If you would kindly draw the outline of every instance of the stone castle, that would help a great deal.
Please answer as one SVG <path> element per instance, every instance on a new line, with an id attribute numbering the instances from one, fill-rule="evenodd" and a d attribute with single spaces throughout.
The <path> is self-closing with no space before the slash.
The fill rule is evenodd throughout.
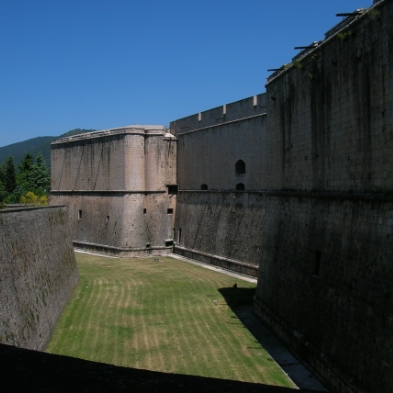
<path id="1" fill-rule="evenodd" d="M 392 392 L 393 382 L 393 164 L 393 0 L 376 1 L 369 9 L 357 10 L 328 32 L 324 39 L 305 48 L 288 64 L 277 69 L 268 80 L 265 93 L 171 122 L 169 130 L 162 126 L 133 126 L 90 133 L 57 140 L 52 145 L 52 203 L 68 206 L 74 246 L 121 256 L 160 254 L 173 252 L 208 263 L 259 277 L 253 312 L 334 389 L 340 392 Z"/>

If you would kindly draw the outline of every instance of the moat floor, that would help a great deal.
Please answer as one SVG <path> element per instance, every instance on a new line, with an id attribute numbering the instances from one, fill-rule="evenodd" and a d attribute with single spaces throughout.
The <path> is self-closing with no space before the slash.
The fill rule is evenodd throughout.
<path id="1" fill-rule="evenodd" d="M 236 315 L 247 328 L 267 351 L 283 370 L 300 389 L 309 389 L 315 391 L 319 391 L 326 392 L 327 390 L 315 376 L 311 373 L 287 350 L 283 344 L 266 329 L 262 323 L 252 313 L 252 306 L 247 306 L 235 311 Z M 171 257 L 182 260 L 185 262 L 197 265 L 234 277 L 238 277 L 242 279 L 254 283 L 258 281 L 254 278 L 242 275 L 217 267 L 198 262 L 175 254 L 170 254 Z"/>

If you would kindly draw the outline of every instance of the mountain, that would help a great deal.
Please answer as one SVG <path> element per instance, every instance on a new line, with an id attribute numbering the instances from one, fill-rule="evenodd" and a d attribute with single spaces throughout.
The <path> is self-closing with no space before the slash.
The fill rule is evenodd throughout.
<path id="1" fill-rule="evenodd" d="M 18 142 L 13 144 L 2 147 L 0 147 L 0 164 L 2 164 L 11 154 L 14 158 L 14 162 L 17 167 L 28 152 L 35 157 L 41 152 L 44 158 L 47 165 L 50 166 L 51 163 L 50 158 L 50 145 L 52 141 L 59 138 L 66 137 L 78 134 L 96 131 L 91 129 L 80 129 L 78 128 L 62 134 L 59 136 L 49 136 L 32 138 L 22 142 Z"/>

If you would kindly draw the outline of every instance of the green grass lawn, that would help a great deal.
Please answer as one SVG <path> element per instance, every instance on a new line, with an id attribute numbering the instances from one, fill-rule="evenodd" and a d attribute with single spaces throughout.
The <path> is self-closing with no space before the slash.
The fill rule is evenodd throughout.
<path id="1" fill-rule="evenodd" d="M 80 281 L 61 318 L 46 351 L 52 353 L 123 366 L 173 373 L 195 375 L 292 387 L 292 383 L 238 319 L 231 309 L 251 302 L 255 285 L 238 279 L 167 257 L 160 257 L 158 262 L 153 258 L 135 258 L 125 259 L 107 258 L 77 253 Z M 236 281 L 239 289 L 230 289 Z"/>

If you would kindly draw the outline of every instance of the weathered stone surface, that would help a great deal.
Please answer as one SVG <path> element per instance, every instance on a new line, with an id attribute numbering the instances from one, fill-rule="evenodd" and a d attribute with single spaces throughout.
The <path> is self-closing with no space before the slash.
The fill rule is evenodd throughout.
<path id="1" fill-rule="evenodd" d="M 159 254 L 171 252 L 173 222 L 176 205 L 176 193 L 168 185 L 176 185 L 176 143 L 173 135 L 167 135 L 164 126 L 131 126 L 123 128 L 102 131 L 61 139 L 52 143 L 52 203 L 66 205 L 70 212 L 70 225 L 75 246 L 120 256 Z"/>
<path id="2" fill-rule="evenodd" d="M 175 252 L 203 261 L 253 275 L 259 270 L 255 312 L 337 390 L 344 393 L 372 391 L 390 393 L 393 385 L 393 310 L 392 287 L 393 185 L 393 0 L 378 1 L 368 10 L 349 17 L 327 32 L 325 39 L 299 54 L 292 63 L 269 77 L 266 93 L 171 122 L 171 133 L 177 137 L 177 151 L 173 138 L 165 138 L 165 127 L 138 126 L 100 132 L 61 141 L 53 145 L 52 158 L 54 201 L 70 205 L 72 232 L 77 244 L 111 250 L 115 253 L 139 255 L 154 250 L 160 253 L 166 238 L 171 240 L 174 229 Z M 177 197 L 165 186 L 178 184 Z"/>
<path id="3" fill-rule="evenodd" d="M 69 230 L 67 212 L 64 207 L 51 207 L 0 211 L 0 342 L 30 349 L 42 350 L 51 336 L 59 317 L 73 290 L 78 280 L 77 267 Z"/>
<path id="4" fill-rule="evenodd" d="M 175 228 L 176 252 L 207 262 L 238 270 L 248 265 L 259 266 L 259 273 L 255 312 L 302 357 L 340 392 L 390 392 L 393 385 L 393 303 L 391 287 L 393 281 L 391 240 L 393 235 L 392 199 L 393 181 L 393 65 L 393 1 L 379 1 L 361 15 L 352 16 L 328 32 L 325 39 L 295 58 L 293 64 L 272 75 L 267 84 L 266 94 L 232 104 L 236 114 L 229 122 L 224 116 L 230 116 L 230 106 L 216 108 L 171 123 L 171 131 L 178 137 L 178 202 Z M 245 173 L 236 173 L 237 160 L 244 160 Z M 244 191 L 235 191 L 239 183 L 244 184 Z"/>

